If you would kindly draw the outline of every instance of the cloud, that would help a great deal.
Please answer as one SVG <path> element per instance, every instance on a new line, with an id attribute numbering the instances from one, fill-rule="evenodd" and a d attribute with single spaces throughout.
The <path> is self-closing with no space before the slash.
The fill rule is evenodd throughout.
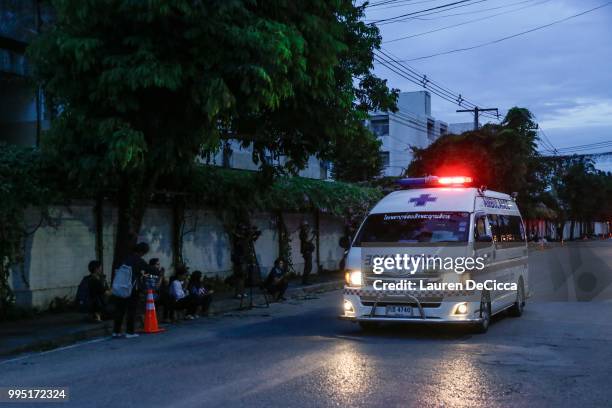
<path id="1" fill-rule="evenodd" d="M 566 22 L 500 43 L 466 52 L 447 55 L 410 63 L 416 69 L 439 83 L 484 107 L 499 107 L 502 112 L 513 106 L 526 107 L 534 112 L 553 144 L 566 146 L 569 139 L 581 144 L 611 139 L 612 112 L 612 51 L 608 39 L 612 38 L 612 5 Z M 534 0 L 530 8 L 442 31 L 388 44 L 382 46 L 397 56 L 410 58 L 486 42 L 554 21 L 603 4 L 604 0 L 554 0 L 541 4 L 541 0 Z M 410 20 L 402 23 L 380 26 L 383 40 L 426 31 L 497 13 L 507 9 L 501 9 L 479 13 L 482 9 L 507 5 L 519 0 L 490 0 L 485 2 L 430 16 L 434 20 Z M 456 106 L 432 95 L 432 110 L 435 117 L 448 122 L 470 122 L 469 114 L 455 114 Z M 445 4 L 446 0 L 438 0 L 421 4 L 405 2 L 405 6 L 379 10 L 371 18 L 382 18 Z M 390 85 L 405 91 L 418 90 L 419 87 L 383 68 L 377 67 L 379 75 L 388 78 Z M 442 17 L 457 12 L 475 12 L 458 16 Z M 584 142 L 584 135 L 588 135 L 589 140 Z"/>
<path id="2" fill-rule="evenodd" d="M 573 103 L 558 101 L 559 105 L 555 106 L 553 102 L 548 112 L 540 118 L 540 125 L 548 129 L 569 128 L 574 128 L 594 126 L 609 126 L 612 130 L 612 99 L 578 98 Z M 612 139 L 612 134 L 609 138 Z"/>

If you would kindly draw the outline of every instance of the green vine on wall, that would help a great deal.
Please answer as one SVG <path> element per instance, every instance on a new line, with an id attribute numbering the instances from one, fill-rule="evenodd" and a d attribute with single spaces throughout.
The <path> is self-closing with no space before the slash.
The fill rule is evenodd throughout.
<path id="1" fill-rule="evenodd" d="M 9 284 L 9 272 L 24 261 L 24 242 L 28 234 L 32 234 L 36 227 L 32 230 L 26 229 L 25 210 L 30 207 L 40 211 L 41 222 L 49 217 L 46 211 L 47 205 L 58 192 L 49 181 L 53 176 L 41 158 L 40 152 L 34 148 L 0 144 L 0 198 L 0 252 L 0 319 L 14 302 L 14 295 Z"/>
<path id="2" fill-rule="evenodd" d="M 291 241 L 290 234 L 287 228 L 282 212 L 277 212 L 277 220 L 279 239 L 279 257 L 285 261 L 286 269 L 287 272 L 294 274 L 296 273 L 293 266 L 292 260 L 292 256 Z"/>

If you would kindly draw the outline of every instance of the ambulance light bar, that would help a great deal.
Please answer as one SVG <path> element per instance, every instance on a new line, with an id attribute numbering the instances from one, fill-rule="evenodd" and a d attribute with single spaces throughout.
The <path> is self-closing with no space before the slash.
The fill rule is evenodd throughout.
<path id="1" fill-rule="evenodd" d="M 464 176 L 441 177 L 435 176 L 426 176 L 428 177 L 412 178 L 408 178 L 398 179 L 397 182 L 400 186 L 408 188 L 413 188 L 421 186 L 428 186 L 432 187 L 441 186 L 463 186 L 471 184 L 473 180 L 472 177 Z"/>

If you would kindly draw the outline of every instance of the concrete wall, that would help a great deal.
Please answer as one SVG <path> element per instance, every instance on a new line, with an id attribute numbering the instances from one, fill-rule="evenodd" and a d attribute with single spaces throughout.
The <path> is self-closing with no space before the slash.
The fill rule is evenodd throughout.
<path id="1" fill-rule="evenodd" d="M 18 304 L 46 308 L 55 297 L 74 297 L 80 280 L 87 274 L 87 263 L 96 257 L 96 233 L 93 203 L 83 202 L 66 207 L 57 207 L 52 210 L 52 225 L 43 224 L 25 242 L 25 262 L 11 271 L 10 283 L 15 292 Z M 193 270 L 200 270 L 206 275 L 224 277 L 231 275 L 232 271 L 230 242 L 222 224 L 211 210 L 188 210 L 185 215 L 185 226 L 183 230 L 183 255 L 185 263 Z M 160 258 L 161 263 L 168 271 L 172 271 L 172 212 L 169 207 L 151 206 L 145 213 L 139 239 L 150 244 L 151 250 L 144 259 Z M 252 223 L 263 232 L 255 244 L 256 252 L 263 276 L 267 275 L 278 255 L 279 248 L 277 223 L 275 217 L 267 212 L 253 215 Z M 325 269 L 336 269 L 342 255 L 342 249 L 337 245 L 343 231 L 343 221 L 327 215 L 321 215 L 319 220 L 320 238 L 320 261 Z M 110 278 L 117 217 L 117 210 L 106 204 L 103 208 L 102 240 L 104 273 Z M 300 253 L 299 226 L 304 219 L 315 229 L 316 219 L 313 214 L 302 214 L 288 213 L 283 215 L 290 235 L 294 269 L 298 274 L 303 272 L 303 260 Z M 33 231 L 40 222 L 40 216 L 34 208 L 26 211 L 27 227 Z M 315 253 L 313 257 L 313 273 L 317 273 Z"/>
<path id="2" fill-rule="evenodd" d="M 79 204 L 68 207 L 58 207 L 51 211 L 54 226 L 43 225 L 27 238 L 25 245 L 25 261 L 20 267 L 16 267 L 11 270 L 10 281 L 15 292 L 17 302 L 22 305 L 45 306 L 55 297 L 74 293 L 75 288 L 86 273 L 88 260 L 95 259 L 95 233 L 94 214 L 90 205 Z M 26 222 L 28 230 L 34 230 L 40 222 L 40 214 L 34 209 L 27 209 L 26 214 Z"/>

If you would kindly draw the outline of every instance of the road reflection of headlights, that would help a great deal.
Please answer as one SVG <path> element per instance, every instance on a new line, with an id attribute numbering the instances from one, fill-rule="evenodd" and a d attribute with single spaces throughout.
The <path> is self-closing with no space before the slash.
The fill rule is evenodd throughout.
<path id="1" fill-rule="evenodd" d="M 361 286 L 362 284 L 362 272 L 360 271 L 347 271 L 345 275 L 345 279 L 347 284 L 350 286 Z"/>

